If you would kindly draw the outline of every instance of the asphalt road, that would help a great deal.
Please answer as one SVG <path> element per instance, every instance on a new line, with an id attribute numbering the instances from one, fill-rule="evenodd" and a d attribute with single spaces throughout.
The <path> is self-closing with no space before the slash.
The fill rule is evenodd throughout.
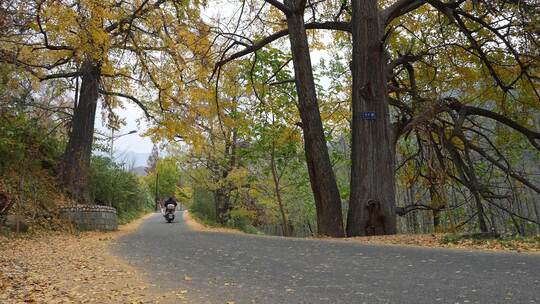
<path id="1" fill-rule="evenodd" d="M 144 222 L 136 232 L 120 239 L 114 249 L 117 254 L 148 274 L 148 278 L 162 290 L 187 290 L 186 295 L 193 303 L 279 303 L 481 303 L 540 303 L 540 255 L 536 254 L 486 252 L 408 247 L 364 245 L 347 241 L 318 240 L 253 236 L 249 235 L 190 231 L 179 215 L 175 223 L 167 224 L 159 213 Z"/>

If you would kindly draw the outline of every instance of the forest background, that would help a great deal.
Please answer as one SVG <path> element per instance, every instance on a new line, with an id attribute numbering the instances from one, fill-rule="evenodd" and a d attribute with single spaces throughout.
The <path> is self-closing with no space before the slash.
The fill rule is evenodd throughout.
<path id="1" fill-rule="evenodd" d="M 75 203 L 111 205 L 117 208 L 121 222 L 153 209 L 156 202 L 174 193 L 200 219 L 212 224 L 232 226 L 249 232 L 291 236 L 348 236 L 401 233 L 474 232 L 528 236 L 540 234 L 540 120 L 539 5 L 534 1 L 315 1 L 245 1 L 235 2 L 146 0 L 142 1 L 26 1 L 8 0 L 0 5 L 0 169 L 1 215 L 16 215 L 33 225 L 53 225 L 58 206 Z M 122 109 L 128 102 L 142 109 L 148 135 L 155 143 L 144 177 L 135 175 L 128 164 L 115 158 L 109 135 L 94 131 L 95 118 L 113 130 L 122 128 Z M 227 6 L 227 13 L 206 15 L 218 5 Z"/>

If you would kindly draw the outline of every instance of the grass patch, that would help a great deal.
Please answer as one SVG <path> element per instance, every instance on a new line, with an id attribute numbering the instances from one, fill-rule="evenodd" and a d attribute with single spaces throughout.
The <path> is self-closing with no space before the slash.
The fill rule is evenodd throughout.
<path id="1" fill-rule="evenodd" d="M 253 226 L 249 224 L 247 224 L 240 226 L 236 226 L 231 224 L 225 225 L 220 224 L 210 219 L 203 214 L 197 213 L 199 212 L 194 212 L 190 210 L 190 214 L 193 219 L 202 224 L 209 227 L 214 228 L 227 228 L 232 229 L 239 230 L 245 233 L 250 234 L 260 235 L 264 235 L 265 234 Z"/>
<path id="2" fill-rule="evenodd" d="M 223 226 L 205 216 L 205 215 L 193 210 L 189 210 L 190 213 L 193 219 L 202 224 L 209 227 L 218 228 L 223 227 Z"/>
<path id="3" fill-rule="evenodd" d="M 239 229 L 242 231 L 249 234 L 262 235 L 264 235 L 264 233 L 259 230 L 255 227 L 251 225 L 247 225 Z"/>

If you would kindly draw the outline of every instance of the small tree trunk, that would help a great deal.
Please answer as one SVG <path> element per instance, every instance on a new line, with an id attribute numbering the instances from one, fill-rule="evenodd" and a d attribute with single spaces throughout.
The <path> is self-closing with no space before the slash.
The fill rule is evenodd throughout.
<path id="1" fill-rule="evenodd" d="M 352 76 L 353 80 L 352 97 L 352 145 L 351 158 L 352 162 L 349 207 L 347 222 L 347 236 L 353 236 L 372 234 L 396 234 L 395 201 L 394 145 L 389 115 L 385 70 L 383 36 L 383 28 L 380 23 L 376 0 L 352 0 L 352 37 L 353 41 L 352 64 Z M 380 208 L 367 209 L 370 202 L 374 204 L 379 204 Z M 376 117 L 369 117 L 373 112 Z"/>
<path id="2" fill-rule="evenodd" d="M 64 187 L 73 198 L 77 201 L 84 204 L 94 204 L 91 200 L 88 180 L 94 130 L 94 124 L 98 98 L 98 92 L 100 76 L 100 65 L 93 62 L 87 61 L 81 66 L 82 78 L 79 101 L 77 106 L 74 110 L 72 122 L 72 126 L 61 169 L 61 180 Z"/>
<path id="3" fill-rule="evenodd" d="M 437 158 L 433 147 L 427 144 L 424 151 L 427 159 L 427 176 L 429 184 L 429 191 L 431 202 L 433 221 L 433 232 L 443 232 L 444 229 L 441 225 L 441 210 L 447 206 L 447 193 L 445 183 L 446 182 L 444 169 Z"/>
<path id="4" fill-rule="evenodd" d="M 302 123 L 306 159 L 311 186 L 313 192 L 316 207 L 318 231 L 319 235 L 339 237 L 344 236 L 341 206 L 341 201 L 334 172 L 330 161 L 316 94 L 308 43 L 304 24 L 303 7 L 287 16 L 287 20 L 295 75 L 296 88 L 298 96 L 298 107 Z M 288 2 L 297 4 L 297 0 Z"/>
<path id="5" fill-rule="evenodd" d="M 486 225 L 485 217 L 485 213 L 484 208 L 482 204 L 480 195 L 476 189 L 473 189 L 473 194 L 477 211 L 478 213 L 477 215 L 479 227 L 482 233 L 483 232 L 488 232 L 487 223 Z"/>
<path id="6" fill-rule="evenodd" d="M 275 141 L 273 138 L 272 142 L 271 159 L 271 170 L 273 179 L 275 195 L 278 202 L 279 212 L 280 210 L 281 219 L 283 227 L 283 236 L 290 236 L 290 232 L 289 225 L 281 195 L 279 180 L 276 166 L 275 157 Z"/>

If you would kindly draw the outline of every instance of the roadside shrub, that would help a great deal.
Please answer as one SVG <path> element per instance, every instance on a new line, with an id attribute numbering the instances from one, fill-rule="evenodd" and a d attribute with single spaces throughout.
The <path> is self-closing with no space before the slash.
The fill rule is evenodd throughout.
<path id="1" fill-rule="evenodd" d="M 120 224 L 131 221 L 144 213 L 152 210 L 154 205 L 152 197 L 147 186 L 139 177 L 132 173 L 126 171 L 106 157 L 98 156 L 92 157 L 90 182 L 92 191 L 95 201 L 102 205 L 112 206 L 117 209 Z"/>
<path id="2" fill-rule="evenodd" d="M 211 191 L 202 187 L 194 187 L 192 193 L 191 202 L 189 205 L 189 210 L 192 216 L 206 225 L 216 227 L 223 226 L 216 222 L 216 215 L 214 195 Z M 252 234 L 263 234 L 251 224 L 256 216 L 255 212 L 241 208 L 230 210 L 230 218 L 226 225 L 226 226 L 241 230 L 241 231 Z"/>
<path id="3" fill-rule="evenodd" d="M 24 113 L 17 114 L 4 112 L 0 111 L 0 176 L 10 170 L 15 170 L 19 172 L 43 169 L 52 169 L 58 162 L 62 154 L 64 144 L 62 140 L 57 138 L 54 130 L 50 131 L 47 125 L 36 118 L 30 117 Z"/>
<path id="4" fill-rule="evenodd" d="M 4 212 L 16 215 L 32 226 L 50 226 L 51 219 L 54 215 L 56 204 L 60 197 L 60 192 L 56 184 L 55 175 L 55 169 L 61 157 L 64 144 L 60 133 L 49 121 L 43 118 L 33 117 L 18 108 L 6 107 L 8 108 L 0 108 L 0 178 L 1 190 L 14 204 Z"/>
<path id="5" fill-rule="evenodd" d="M 264 233 L 259 230 L 255 227 L 253 225 L 249 224 L 250 225 L 247 225 L 242 229 L 241 230 L 246 233 L 251 234 L 264 235 Z"/>
<path id="6" fill-rule="evenodd" d="M 214 197 L 211 191 L 207 189 L 200 187 L 194 187 L 193 190 L 191 202 L 189 206 L 189 211 L 197 217 L 205 221 L 216 222 L 216 213 L 215 206 Z"/>
<path id="7" fill-rule="evenodd" d="M 229 226 L 243 230 L 249 225 L 251 225 L 252 220 L 255 216 L 254 212 L 243 209 L 234 209 L 230 211 L 230 219 L 228 223 Z"/>

